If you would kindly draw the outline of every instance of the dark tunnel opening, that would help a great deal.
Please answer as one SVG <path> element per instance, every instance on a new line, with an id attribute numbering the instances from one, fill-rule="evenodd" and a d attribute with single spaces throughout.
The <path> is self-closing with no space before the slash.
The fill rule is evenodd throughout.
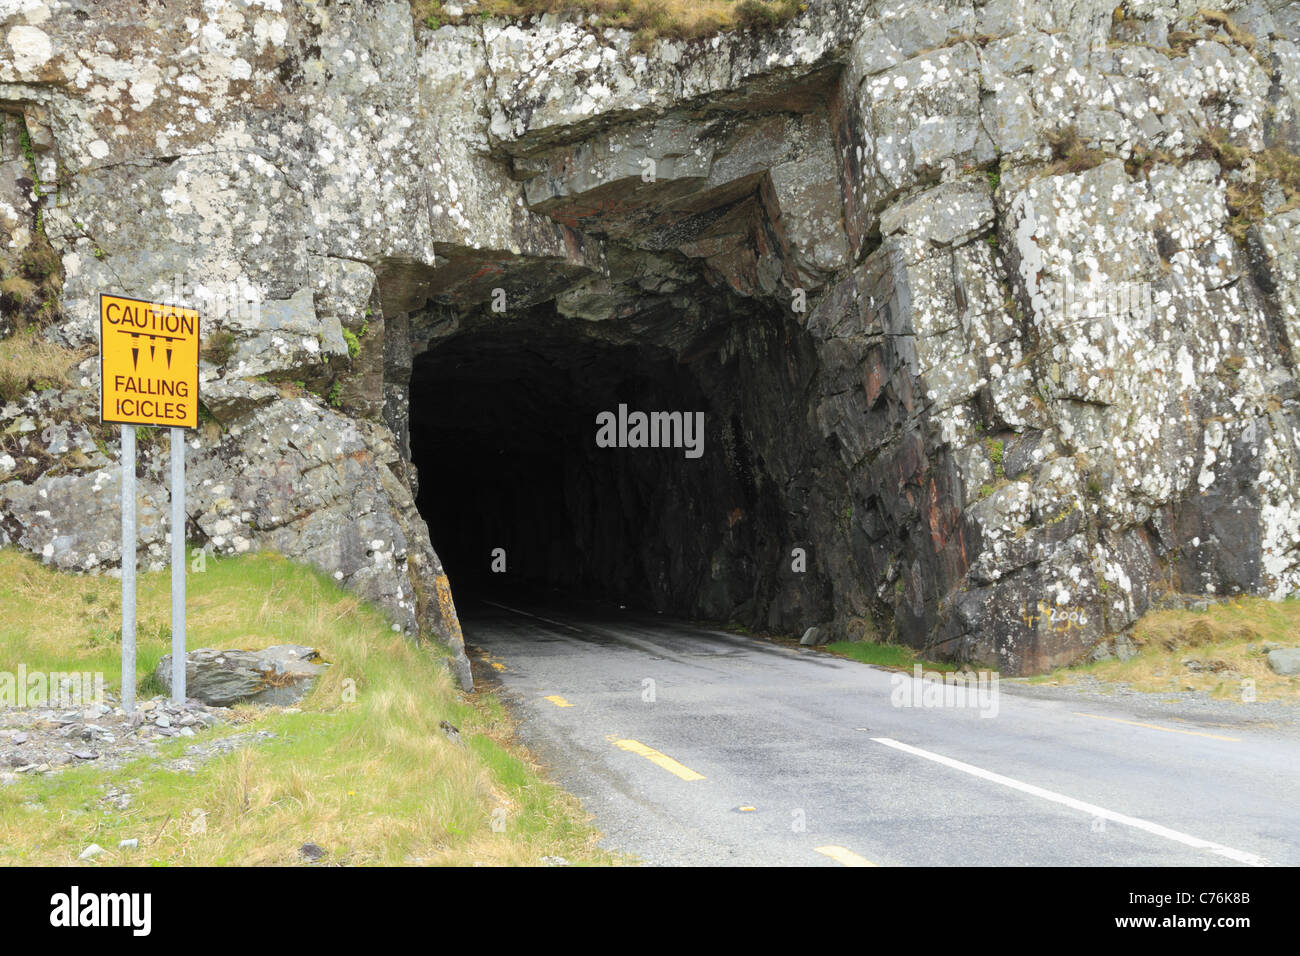
<path id="1" fill-rule="evenodd" d="M 742 337 L 682 348 L 603 339 L 580 324 L 548 313 L 519 323 L 481 322 L 438 341 L 414 360 L 410 394 L 411 455 L 418 472 L 418 504 L 458 599 L 555 595 L 603 600 L 695 618 L 792 631 L 830 614 L 830 587 L 816 562 L 792 571 L 791 549 L 810 539 L 810 519 L 818 509 L 807 458 L 815 448 L 799 408 L 813 365 L 780 322 L 755 321 Z M 661 437 L 673 447 L 600 447 L 598 414 L 607 413 L 605 438 L 617 435 L 622 405 L 628 445 Z M 646 429 L 638 433 L 636 412 L 647 414 Z M 702 441 L 692 427 L 703 416 Z"/>

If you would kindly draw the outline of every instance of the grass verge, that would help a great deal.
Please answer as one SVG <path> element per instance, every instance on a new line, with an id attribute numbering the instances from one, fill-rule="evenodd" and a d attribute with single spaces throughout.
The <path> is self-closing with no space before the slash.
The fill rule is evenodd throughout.
<path id="1" fill-rule="evenodd" d="M 899 644 L 863 642 L 834 642 L 824 646 L 824 649 L 837 656 L 848 658 L 880 667 L 902 669 L 911 671 L 914 665 L 920 663 L 926 671 L 953 672 L 959 669 L 955 664 L 929 661 L 919 656 L 914 649 Z"/>
<path id="2" fill-rule="evenodd" d="M 814 645 L 810 649 L 880 667 L 910 670 L 919 662 L 926 671 L 952 672 L 967 669 L 954 664 L 930 661 L 922 657 L 912 648 L 898 644 L 868 640 L 832 642 L 822 645 Z M 768 641 L 790 647 L 801 646 L 799 638 L 779 634 L 755 632 L 742 625 L 730 622 L 721 625 L 722 629 L 732 633 Z M 702 627 L 719 626 L 706 622 L 698 622 Z M 974 664 L 968 669 L 977 669 Z"/>
<path id="3" fill-rule="evenodd" d="M 1255 698 L 1300 704 L 1300 677 L 1276 675 L 1267 664 L 1267 647 L 1300 645 L 1300 600 L 1271 601 L 1260 597 L 1242 597 L 1210 605 L 1206 611 L 1158 610 L 1147 613 L 1133 628 L 1133 642 L 1140 652 L 1127 661 L 1111 660 L 1078 665 L 1030 679 L 1031 683 L 1069 684 L 1088 677 L 1146 692 L 1206 691 L 1216 699 L 1243 701 L 1243 681 L 1252 680 Z"/>
<path id="4" fill-rule="evenodd" d="M 512 742 L 512 725 L 498 698 L 482 692 L 468 699 L 457 692 L 435 646 L 416 646 L 392 632 L 382 614 L 309 568 L 266 554 L 207 561 L 206 572 L 189 575 L 189 645 L 255 649 L 284 642 L 315 646 L 331 665 L 299 708 L 275 711 L 238 707 L 239 724 L 164 744 L 160 760 L 143 758 L 114 771 L 85 766 L 0 786 L 0 864 L 68 865 L 92 842 L 109 849 L 97 863 L 162 865 L 293 864 L 304 842 L 325 848 L 327 864 L 538 864 L 545 855 L 588 864 L 617 862 L 594 845 L 597 835 L 575 799 L 547 782 L 529 756 Z M 63 575 L 9 549 L 0 552 L 0 670 L 102 670 L 110 688 L 119 683 L 119 583 L 111 578 Z M 139 583 L 139 661 L 143 695 L 157 690 L 148 676 L 169 644 L 168 577 L 164 572 L 141 575 Z M 194 772 L 170 770 L 165 762 L 209 737 L 252 730 L 276 735 L 201 764 Z M 102 800 L 109 787 L 132 794 L 129 808 L 119 811 Z M 443 719 L 459 728 L 462 745 L 439 731 Z M 137 838 L 138 850 L 116 850 L 120 840 Z"/>

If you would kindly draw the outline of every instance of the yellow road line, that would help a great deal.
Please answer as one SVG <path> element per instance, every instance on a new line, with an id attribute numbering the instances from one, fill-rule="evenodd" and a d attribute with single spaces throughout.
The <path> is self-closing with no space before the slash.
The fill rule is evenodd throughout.
<path id="1" fill-rule="evenodd" d="M 834 860 L 842 865 L 850 867 L 876 867 L 876 864 L 853 852 L 843 847 L 834 845 L 827 845 L 814 848 L 816 852 L 820 853 Z"/>
<path id="2" fill-rule="evenodd" d="M 682 779 L 687 781 L 704 780 L 704 776 L 686 767 L 672 758 L 637 741 L 629 739 L 620 739 L 615 741 L 615 745 L 624 750 L 642 756 Z"/>
<path id="3" fill-rule="evenodd" d="M 547 695 L 544 699 L 559 707 L 564 708 L 571 707 L 574 706 L 563 697 L 558 695 Z"/>
<path id="4" fill-rule="evenodd" d="M 1230 742 L 1240 742 L 1240 738 L 1231 737 L 1201 732 L 1184 730 L 1117 718 L 1078 712 L 1074 715 L 1096 719 L 1105 720 L 1150 729 L 1179 734 L 1202 737 Z"/>

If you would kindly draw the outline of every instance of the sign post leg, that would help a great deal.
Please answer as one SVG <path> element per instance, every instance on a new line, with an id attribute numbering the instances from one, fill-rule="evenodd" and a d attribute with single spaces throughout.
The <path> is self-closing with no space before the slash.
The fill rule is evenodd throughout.
<path id="1" fill-rule="evenodd" d="M 170 429 L 171 443 L 171 556 L 172 570 L 171 590 L 172 610 L 172 702 L 180 704 L 186 700 L 186 574 L 185 535 L 186 527 L 185 504 L 185 434 L 183 429 L 174 427 Z"/>
<path id="2" fill-rule="evenodd" d="M 122 673 L 121 686 L 121 706 L 126 713 L 134 711 L 136 691 L 136 537 L 136 425 L 123 424 L 121 428 L 121 506 L 122 520 L 121 567 L 122 607 L 121 650 Z"/>

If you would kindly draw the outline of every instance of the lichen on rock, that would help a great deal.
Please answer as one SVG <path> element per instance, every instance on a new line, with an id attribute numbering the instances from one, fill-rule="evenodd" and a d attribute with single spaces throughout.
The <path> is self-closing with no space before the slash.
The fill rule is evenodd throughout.
<path id="1" fill-rule="evenodd" d="M 68 381 L 36 383 L 0 408 L 0 538 L 72 571 L 100 572 L 115 565 L 116 446 L 95 413 L 96 346 L 95 297 L 100 290 L 197 305 L 204 313 L 203 427 L 190 436 L 189 538 L 217 553 L 272 547 L 311 562 L 388 610 L 395 628 L 448 643 L 466 687 L 471 683 L 450 582 L 417 502 L 438 473 L 421 476 L 410 436 L 445 411 L 416 403 L 427 370 L 484 349 L 510 367 L 516 339 L 557 368 L 629 354 L 665 370 L 713 415 L 704 475 L 641 494 L 666 532 L 637 546 L 636 571 L 615 572 L 608 540 L 573 558 L 603 588 L 636 587 L 658 608 L 825 636 L 858 634 L 863 620 L 929 653 L 1025 673 L 1070 662 L 1129 627 L 1163 589 L 1284 596 L 1300 590 L 1300 469 L 1294 341 L 1300 330 L 1292 162 L 1300 143 L 1300 16 L 1291 4 L 1230 4 L 1216 17 L 1180 0 L 1126 4 L 1124 17 L 1097 0 L 901 3 L 890 0 L 816 0 L 772 30 L 646 39 L 573 13 L 512 20 L 472 17 L 417 30 L 407 1 L 187 0 L 141 14 L 137 4 L 28 1 L 0 9 L 0 348 L 27 327 L 70 355 Z M 146 449 L 141 468 L 143 561 L 165 559 L 163 460 Z M 795 542 L 811 542 L 807 579 L 781 573 Z M 572 483 L 578 501 L 600 467 Z"/>

